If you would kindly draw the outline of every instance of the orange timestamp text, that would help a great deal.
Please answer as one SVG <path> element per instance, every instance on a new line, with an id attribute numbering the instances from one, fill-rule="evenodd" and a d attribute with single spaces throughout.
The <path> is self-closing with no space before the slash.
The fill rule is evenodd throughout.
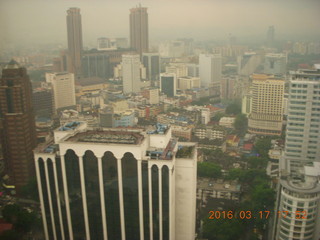
<path id="1" fill-rule="evenodd" d="M 268 219 L 271 215 L 271 211 L 266 210 L 262 211 L 258 211 L 256 212 L 248 210 L 249 211 L 242 210 L 240 211 L 209 211 L 209 215 L 208 218 L 211 219 Z M 292 212 L 286 211 L 276 211 L 275 217 L 280 218 L 286 218 L 288 217 L 298 219 L 307 219 L 307 211 L 296 211 Z"/>

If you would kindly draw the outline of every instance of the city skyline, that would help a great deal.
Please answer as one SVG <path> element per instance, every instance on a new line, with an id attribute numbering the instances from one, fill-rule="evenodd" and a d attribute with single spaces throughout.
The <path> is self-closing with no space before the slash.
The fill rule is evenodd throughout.
<path id="1" fill-rule="evenodd" d="M 142 1 L 141 5 L 148 8 L 149 17 L 150 41 L 161 40 L 167 38 L 190 37 L 197 38 L 201 40 L 222 38 L 224 39 L 231 34 L 240 37 L 258 37 L 265 39 L 268 26 L 275 25 L 275 40 L 295 36 L 315 37 L 319 37 L 319 33 L 313 30 L 319 28 L 320 17 L 317 13 L 320 8 L 320 1 L 309 1 L 307 5 L 295 0 L 278 2 L 274 1 L 254 1 L 250 0 L 221 2 L 215 1 L 191 1 L 176 1 L 172 3 L 167 1 L 159 3 L 148 1 Z M 129 9 L 139 4 L 125 0 L 117 2 L 113 1 L 106 3 L 97 0 L 92 4 L 87 1 L 57 1 L 53 4 L 41 1 L 30 1 L 26 4 L 18 0 L 14 2 L 4 0 L 0 4 L 0 13 L 1 19 L 0 28 L 3 32 L 0 42 L 7 44 L 12 43 L 27 43 L 59 43 L 66 44 L 66 28 L 64 20 L 65 10 L 71 7 L 77 7 L 81 9 L 83 29 L 84 46 L 95 45 L 98 37 L 129 37 Z M 181 11 L 177 14 L 179 7 Z"/>

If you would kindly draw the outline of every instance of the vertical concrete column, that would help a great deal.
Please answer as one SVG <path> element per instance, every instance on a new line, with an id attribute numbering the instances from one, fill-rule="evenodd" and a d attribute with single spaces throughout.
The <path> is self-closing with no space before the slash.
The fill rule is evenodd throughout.
<path id="1" fill-rule="evenodd" d="M 142 176 L 142 162 L 141 160 L 137 160 L 138 180 L 138 188 L 139 206 L 139 214 L 140 236 L 140 240 L 144 240 L 144 229 L 143 212 L 143 193 Z"/>
<path id="2" fill-rule="evenodd" d="M 82 199 L 84 216 L 85 227 L 86 235 L 86 240 L 90 240 L 90 231 L 89 226 L 88 213 L 86 196 L 85 179 L 84 173 L 83 158 L 82 156 L 78 156 L 79 158 L 79 166 L 80 174 Z"/>
<path id="3" fill-rule="evenodd" d="M 61 155 L 61 164 L 62 174 L 64 190 L 65 201 L 66 207 L 67 219 L 68 223 L 69 235 L 70 240 L 73 240 L 73 233 L 71 217 L 70 210 L 69 200 L 68 189 L 66 173 L 65 163 L 65 159 L 64 155 Z"/>
<path id="4" fill-rule="evenodd" d="M 170 168 L 169 169 L 169 174 L 168 172 L 169 178 L 169 239 L 172 240 L 174 239 L 175 235 L 175 229 L 174 225 L 175 223 L 174 214 L 173 200 L 174 202 L 173 195 L 173 171 L 172 167 Z"/>
<path id="5" fill-rule="evenodd" d="M 56 166 L 56 162 L 54 160 L 53 162 L 53 169 L 55 185 L 55 191 L 57 202 L 57 206 L 58 210 L 59 220 L 61 232 L 62 240 L 65 240 L 64 226 L 63 224 L 62 213 L 61 209 L 60 198 L 58 182 Z"/>
<path id="6" fill-rule="evenodd" d="M 44 205 L 43 194 L 40 172 L 39 167 L 39 159 L 35 159 L 35 165 L 37 181 L 39 196 L 41 211 L 42 218 L 44 230 L 45 239 L 48 240 L 49 240 L 48 230 L 47 225 L 46 217 Z"/>
<path id="7" fill-rule="evenodd" d="M 158 168 L 158 176 L 159 200 L 159 240 L 163 240 L 163 218 L 162 201 L 162 168 L 160 165 Z"/>
<path id="8" fill-rule="evenodd" d="M 52 205 L 51 191 L 50 186 L 50 181 L 48 172 L 48 168 L 47 163 L 48 159 L 47 158 L 44 162 L 45 175 L 46 179 L 46 183 L 48 199 L 50 212 L 51 223 L 52 227 L 53 235 L 54 240 L 57 240 L 56 231 L 55 223 L 54 218 L 54 213 Z"/>
<path id="9" fill-rule="evenodd" d="M 103 233 L 104 240 L 108 240 L 107 233 L 107 226 L 106 217 L 105 202 L 104 187 L 103 176 L 102 161 L 102 157 L 97 157 L 98 165 L 99 184 L 100 194 L 101 212 L 102 219 Z"/>
<path id="10" fill-rule="evenodd" d="M 124 209 L 123 192 L 123 188 L 122 173 L 122 169 L 121 158 L 117 158 L 118 173 L 118 177 L 119 199 L 120 212 L 121 230 L 122 240 L 126 240 L 125 225 Z"/>
<path id="11" fill-rule="evenodd" d="M 152 206 L 153 208 L 152 201 L 152 168 L 151 164 L 148 163 L 148 179 L 149 195 L 149 218 L 150 240 L 153 240 L 153 213 Z"/>

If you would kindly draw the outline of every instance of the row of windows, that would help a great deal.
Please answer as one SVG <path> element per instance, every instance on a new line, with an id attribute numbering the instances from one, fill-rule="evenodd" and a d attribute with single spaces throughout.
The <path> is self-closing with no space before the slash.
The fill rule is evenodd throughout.
<path id="1" fill-rule="evenodd" d="M 292 106 L 291 105 L 290 110 L 306 110 L 306 107 L 298 107 Z"/>
<path id="2" fill-rule="evenodd" d="M 290 86 L 295 87 L 302 88 L 306 88 L 309 86 L 306 84 L 293 84 Z"/>
<path id="3" fill-rule="evenodd" d="M 301 134 L 295 134 L 289 133 L 288 136 L 295 137 L 303 137 L 303 135 Z"/>
<path id="4" fill-rule="evenodd" d="M 301 116 L 305 116 L 305 113 L 303 112 L 289 112 L 289 115 L 296 115 Z"/>
<path id="5" fill-rule="evenodd" d="M 305 99 L 308 97 L 304 96 L 299 95 L 301 96 L 294 95 L 290 95 L 290 98 L 293 99 Z"/>
<path id="6" fill-rule="evenodd" d="M 287 144 L 287 147 L 299 147 L 299 148 L 303 146 L 295 144 L 294 144 Z"/>
<path id="7" fill-rule="evenodd" d="M 289 103 L 293 104 L 297 104 L 304 105 L 307 103 L 304 101 L 292 101 Z"/>
<path id="8" fill-rule="evenodd" d="M 304 127 L 304 124 L 302 123 L 292 123 L 292 122 L 287 125 L 292 126 L 299 126 Z"/>
<path id="9" fill-rule="evenodd" d="M 301 153 L 301 150 L 287 149 L 287 152 L 300 153 Z"/>
<path id="10" fill-rule="evenodd" d="M 289 120 L 296 121 L 303 121 L 306 119 L 303 118 L 299 118 L 289 117 Z"/>
<path id="11" fill-rule="evenodd" d="M 300 139 L 293 139 L 287 138 L 287 141 L 290 142 L 298 142 L 302 143 L 304 141 Z"/>
<path id="12" fill-rule="evenodd" d="M 291 90 L 291 93 L 303 93 L 303 94 L 307 93 L 307 90 Z"/>
<path id="13" fill-rule="evenodd" d="M 304 130 L 304 129 L 290 128 L 286 129 L 289 131 L 298 132 L 303 132 Z"/>

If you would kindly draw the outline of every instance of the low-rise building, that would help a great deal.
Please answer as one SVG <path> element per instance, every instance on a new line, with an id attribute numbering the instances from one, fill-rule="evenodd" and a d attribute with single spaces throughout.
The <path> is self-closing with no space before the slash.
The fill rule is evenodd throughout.
<path id="1" fill-rule="evenodd" d="M 222 129 L 224 128 L 218 126 L 214 126 L 214 127 L 209 126 L 207 127 L 197 127 L 194 132 L 195 136 L 199 138 L 200 139 L 204 139 L 206 138 L 210 140 L 219 139 L 224 139 L 226 135 L 225 129 Z"/>
<path id="2" fill-rule="evenodd" d="M 227 199 L 236 201 L 240 201 L 241 187 L 241 185 L 236 181 L 224 181 L 221 179 L 216 180 L 208 178 L 198 178 L 197 183 L 197 199 L 201 200 L 203 202 L 207 202 L 209 198 Z"/>
<path id="3" fill-rule="evenodd" d="M 186 139 L 186 140 L 190 141 L 192 136 L 192 128 L 190 127 L 184 127 L 175 125 L 171 125 L 172 130 L 172 134 L 174 137 Z"/>
<path id="4" fill-rule="evenodd" d="M 235 119 L 234 117 L 222 117 L 219 122 L 219 125 L 222 126 L 223 126 L 227 128 L 232 128 L 234 127 L 234 123 Z"/>

